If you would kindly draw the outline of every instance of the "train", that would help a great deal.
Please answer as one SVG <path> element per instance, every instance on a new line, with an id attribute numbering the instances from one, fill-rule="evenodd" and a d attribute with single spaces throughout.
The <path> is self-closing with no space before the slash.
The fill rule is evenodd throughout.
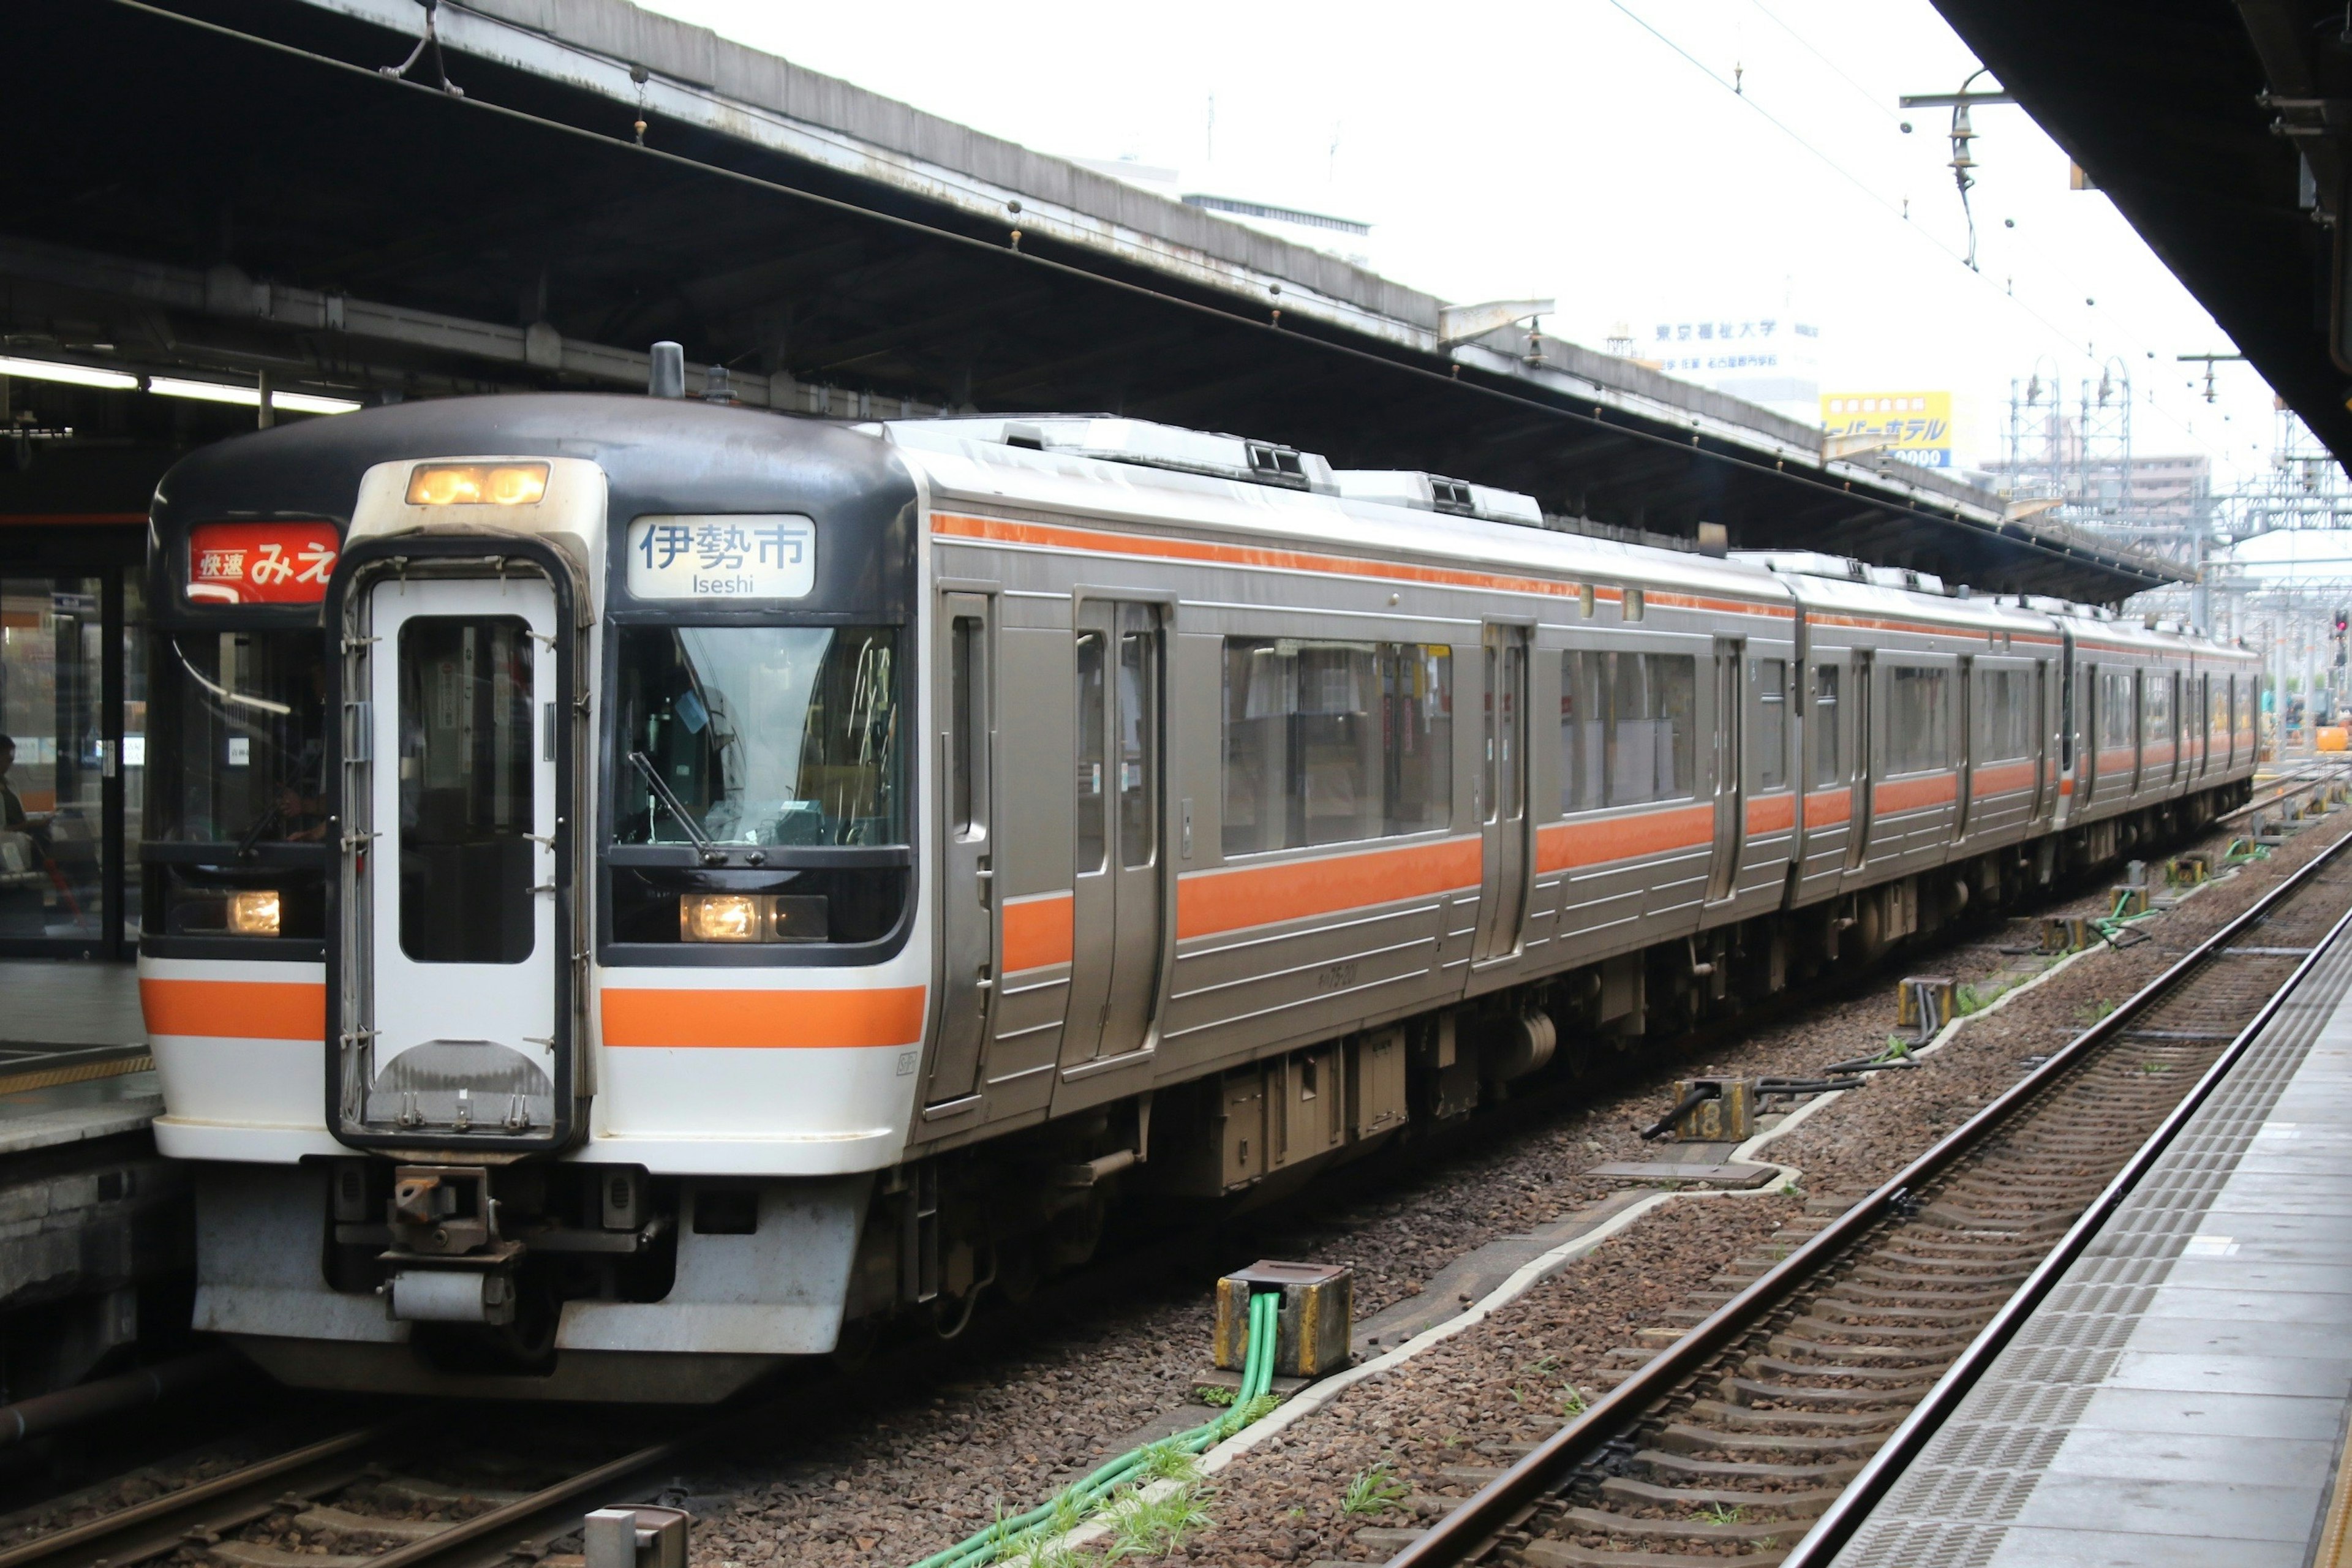
<path id="1" fill-rule="evenodd" d="M 887 1330 L 957 1334 L 990 1294 L 1013 1300 L 1095 1254 L 1109 1215 L 1245 1203 L 1624 1053 L 2206 822 L 2246 797 L 2256 761 L 2259 659 L 2176 626 L 1809 552 L 1712 552 L 1621 542 L 1517 494 L 1412 470 L 1346 470 L 1292 447 L 1102 415 L 825 422 L 673 396 L 551 393 L 414 401 L 263 430 L 194 452 L 160 481 L 151 513 L 149 765 L 139 984 L 164 1101 L 156 1144 L 191 1170 L 197 1215 L 195 1323 L 293 1385 L 556 1399 L 716 1401 L 795 1358 L 849 1355 Z"/>

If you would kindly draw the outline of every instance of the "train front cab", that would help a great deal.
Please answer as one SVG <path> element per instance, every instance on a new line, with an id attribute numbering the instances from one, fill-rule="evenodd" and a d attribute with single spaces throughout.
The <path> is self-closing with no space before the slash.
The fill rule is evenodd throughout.
<path id="1" fill-rule="evenodd" d="M 481 407 L 446 402 L 351 417 L 336 432 L 272 432 L 193 458 L 157 507 L 158 702 L 178 741 L 149 848 L 151 928 L 142 981 L 167 1101 L 158 1144 L 198 1163 L 198 1321 L 289 1382 L 317 1385 L 576 1397 L 714 1399 L 783 1357 L 836 1346 L 868 1194 L 902 1143 L 929 996 L 915 846 L 912 486 L 876 444 L 841 431 L 720 410 L 574 398 L 498 400 L 500 449 L 483 458 Z"/>

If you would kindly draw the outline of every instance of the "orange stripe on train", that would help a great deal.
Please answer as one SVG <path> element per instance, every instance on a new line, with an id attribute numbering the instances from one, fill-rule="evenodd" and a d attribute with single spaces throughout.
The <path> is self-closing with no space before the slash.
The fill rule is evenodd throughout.
<path id="1" fill-rule="evenodd" d="M 1808 794 L 1805 798 L 1805 817 L 1808 829 L 1844 825 L 1852 819 L 1853 786 L 1845 785 Z"/>
<path id="2" fill-rule="evenodd" d="M 623 1047 L 854 1048 L 915 1045 L 922 1039 L 927 994 L 924 986 L 866 989 L 696 989 L 606 988 L 602 995 L 604 1045 Z"/>
<path id="3" fill-rule="evenodd" d="M 1331 555 L 1264 546 L 1241 546 L 1203 541 L 995 519 L 941 512 L 933 516 L 934 534 L 1118 554 L 1281 570 L 1291 570 L 1567 597 L 1581 594 L 1580 583 Z M 1646 591 L 1646 603 L 1728 613 L 1794 619 L 1792 606 L 1702 596 L 1654 589 Z M 1616 589 L 1596 590 L 1601 597 L 1614 596 Z"/>
<path id="4" fill-rule="evenodd" d="M 1954 773 L 1940 773 L 1911 778 L 1884 781 L 1874 784 L 1872 796 L 1874 817 L 1891 812 L 1913 809 L 1955 802 L 1958 796 L 1958 775 Z"/>
<path id="5" fill-rule="evenodd" d="M 1972 793 L 1979 796 L 1998 793 L 2030 789 L 2034 782 L 2034 763 L 2027 762 L 1977 768 L 1972 776 Z"/>
<path id="6" fill-rule="evenodd" d="M 139 983 L 142 1007 L 149 1035 L 322 1042 L 325 1035 L 326 989 L 323 984 L 143 978 Z"/>
<path id="7" fill-rule="evenodd" d="M 1551 824 L 1538 829 L 1538 872 L 1551 872 L 1708 845 L 1713 840 L 1713 806 L 1695 805 L 1615 817 Z"/>
<path id="8" fill-rule="evenodd" d="M 1007 899 L 1003 909 L 1003 970 L 1011 973 L 1071 963 L 1074 955 L 1074 899 L 1069 890 Z"/>
<path id="9" fill-rule="evenodd" d="M 1183 939 L 1348 910 L 1478 886 L 1482 876 L 1481 841 L 1468 836 L 1433 843 L 1274 864 L 1185 874 L 1179 879 L 1177 932 Z"/>

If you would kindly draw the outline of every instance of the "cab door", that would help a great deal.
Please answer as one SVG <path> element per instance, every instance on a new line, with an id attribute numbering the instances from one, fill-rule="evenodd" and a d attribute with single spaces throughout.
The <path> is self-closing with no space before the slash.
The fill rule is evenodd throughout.
<path id="1" fill-rule="evenodd" d="M 1714 830 L 1706 901 L 1715 902 L 1730 897 L 1735 889 L 1744 835 L 1745 812 L 1744 745 L 1746 682 L 1743 679 L 1745 640 L 1719 637 L 1715 644 L 1713 774 Z"/>
<path id="2" fill-rule="evenodd" d="M 1484 711 L 1478 807 L 1482 842 L 1482 894 L 1474 961 L 1483 963 L 1514 956 L 1521 948 L 1528 895 L 1528 795 L 1527 729 L 1528 663 L 1527 626 L 1488 623 L 1483 638 Z"/>
<path id="3" fill-rule="evenodd" d="M 1164 829 L 1163 631 L 1159 605 L 1089 598 L 1077 605 L 1074 633 L 1075 768 L 1073 973 L 1061 1064 L 1066 1072 L 1150 1049 L 1154 1043 L 1160 999 L 1167 898 Z"/>
<path id="4" fill-rule="evenodd" d="M 569 1122 L 568 1074 L 559 1068 L 571 968 L 559 916 L 563 731 L 571 711 L 561 692 L 557 600 L 550 580 L 520 574 L 493 580 L 403 574 L 365 585 L 364 646 L 348 657 L 341 812 L 350 824 L 337 972 L 341 1042 L 337 1132 L 347 1141 L 427 1140 L 505 1147 L 556 1141 Z"/>
<path id="5" fill-rule="evenodd" d="M 936 1046 L 925 1101 L 935 1108 L 974 1094 L 995 1005 L 998 941 L 993 879 L 992 817 L 995 702 L 992 601 L 981 594 L 956 592 L 940 595 L 933 667 L 936 791 L 940 807 L 940 872 Z"/>

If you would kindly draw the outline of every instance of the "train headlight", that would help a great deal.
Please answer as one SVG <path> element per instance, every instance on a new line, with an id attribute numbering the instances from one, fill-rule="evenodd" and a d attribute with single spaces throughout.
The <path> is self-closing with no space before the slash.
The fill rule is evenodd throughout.
<path id="1" fill-rule="evenodd" d="M 525 505 L 537 503 L 545 496 L 550 469 L 546 463 L 512 463 L 505 464 L 420 464 L 412 471 L 404 500 L 411 505 L 439 506 L 460 504 Z"/>
<path id="2" fill-rule="evenodd" d="M 772 917 L 770 899 L 762 895 L 726 893 L 684 894 L 679 900 L 681 941 L 721 943 L 767 941 Z"/>
<path id="3" fill-rule="evenodd" d="M 234 891 L 227 899 L 226 919 L 228 931 L 242 936 L 278 937 L 281 928 L 281 898 L 278 891 L 272 889 Z"/>

